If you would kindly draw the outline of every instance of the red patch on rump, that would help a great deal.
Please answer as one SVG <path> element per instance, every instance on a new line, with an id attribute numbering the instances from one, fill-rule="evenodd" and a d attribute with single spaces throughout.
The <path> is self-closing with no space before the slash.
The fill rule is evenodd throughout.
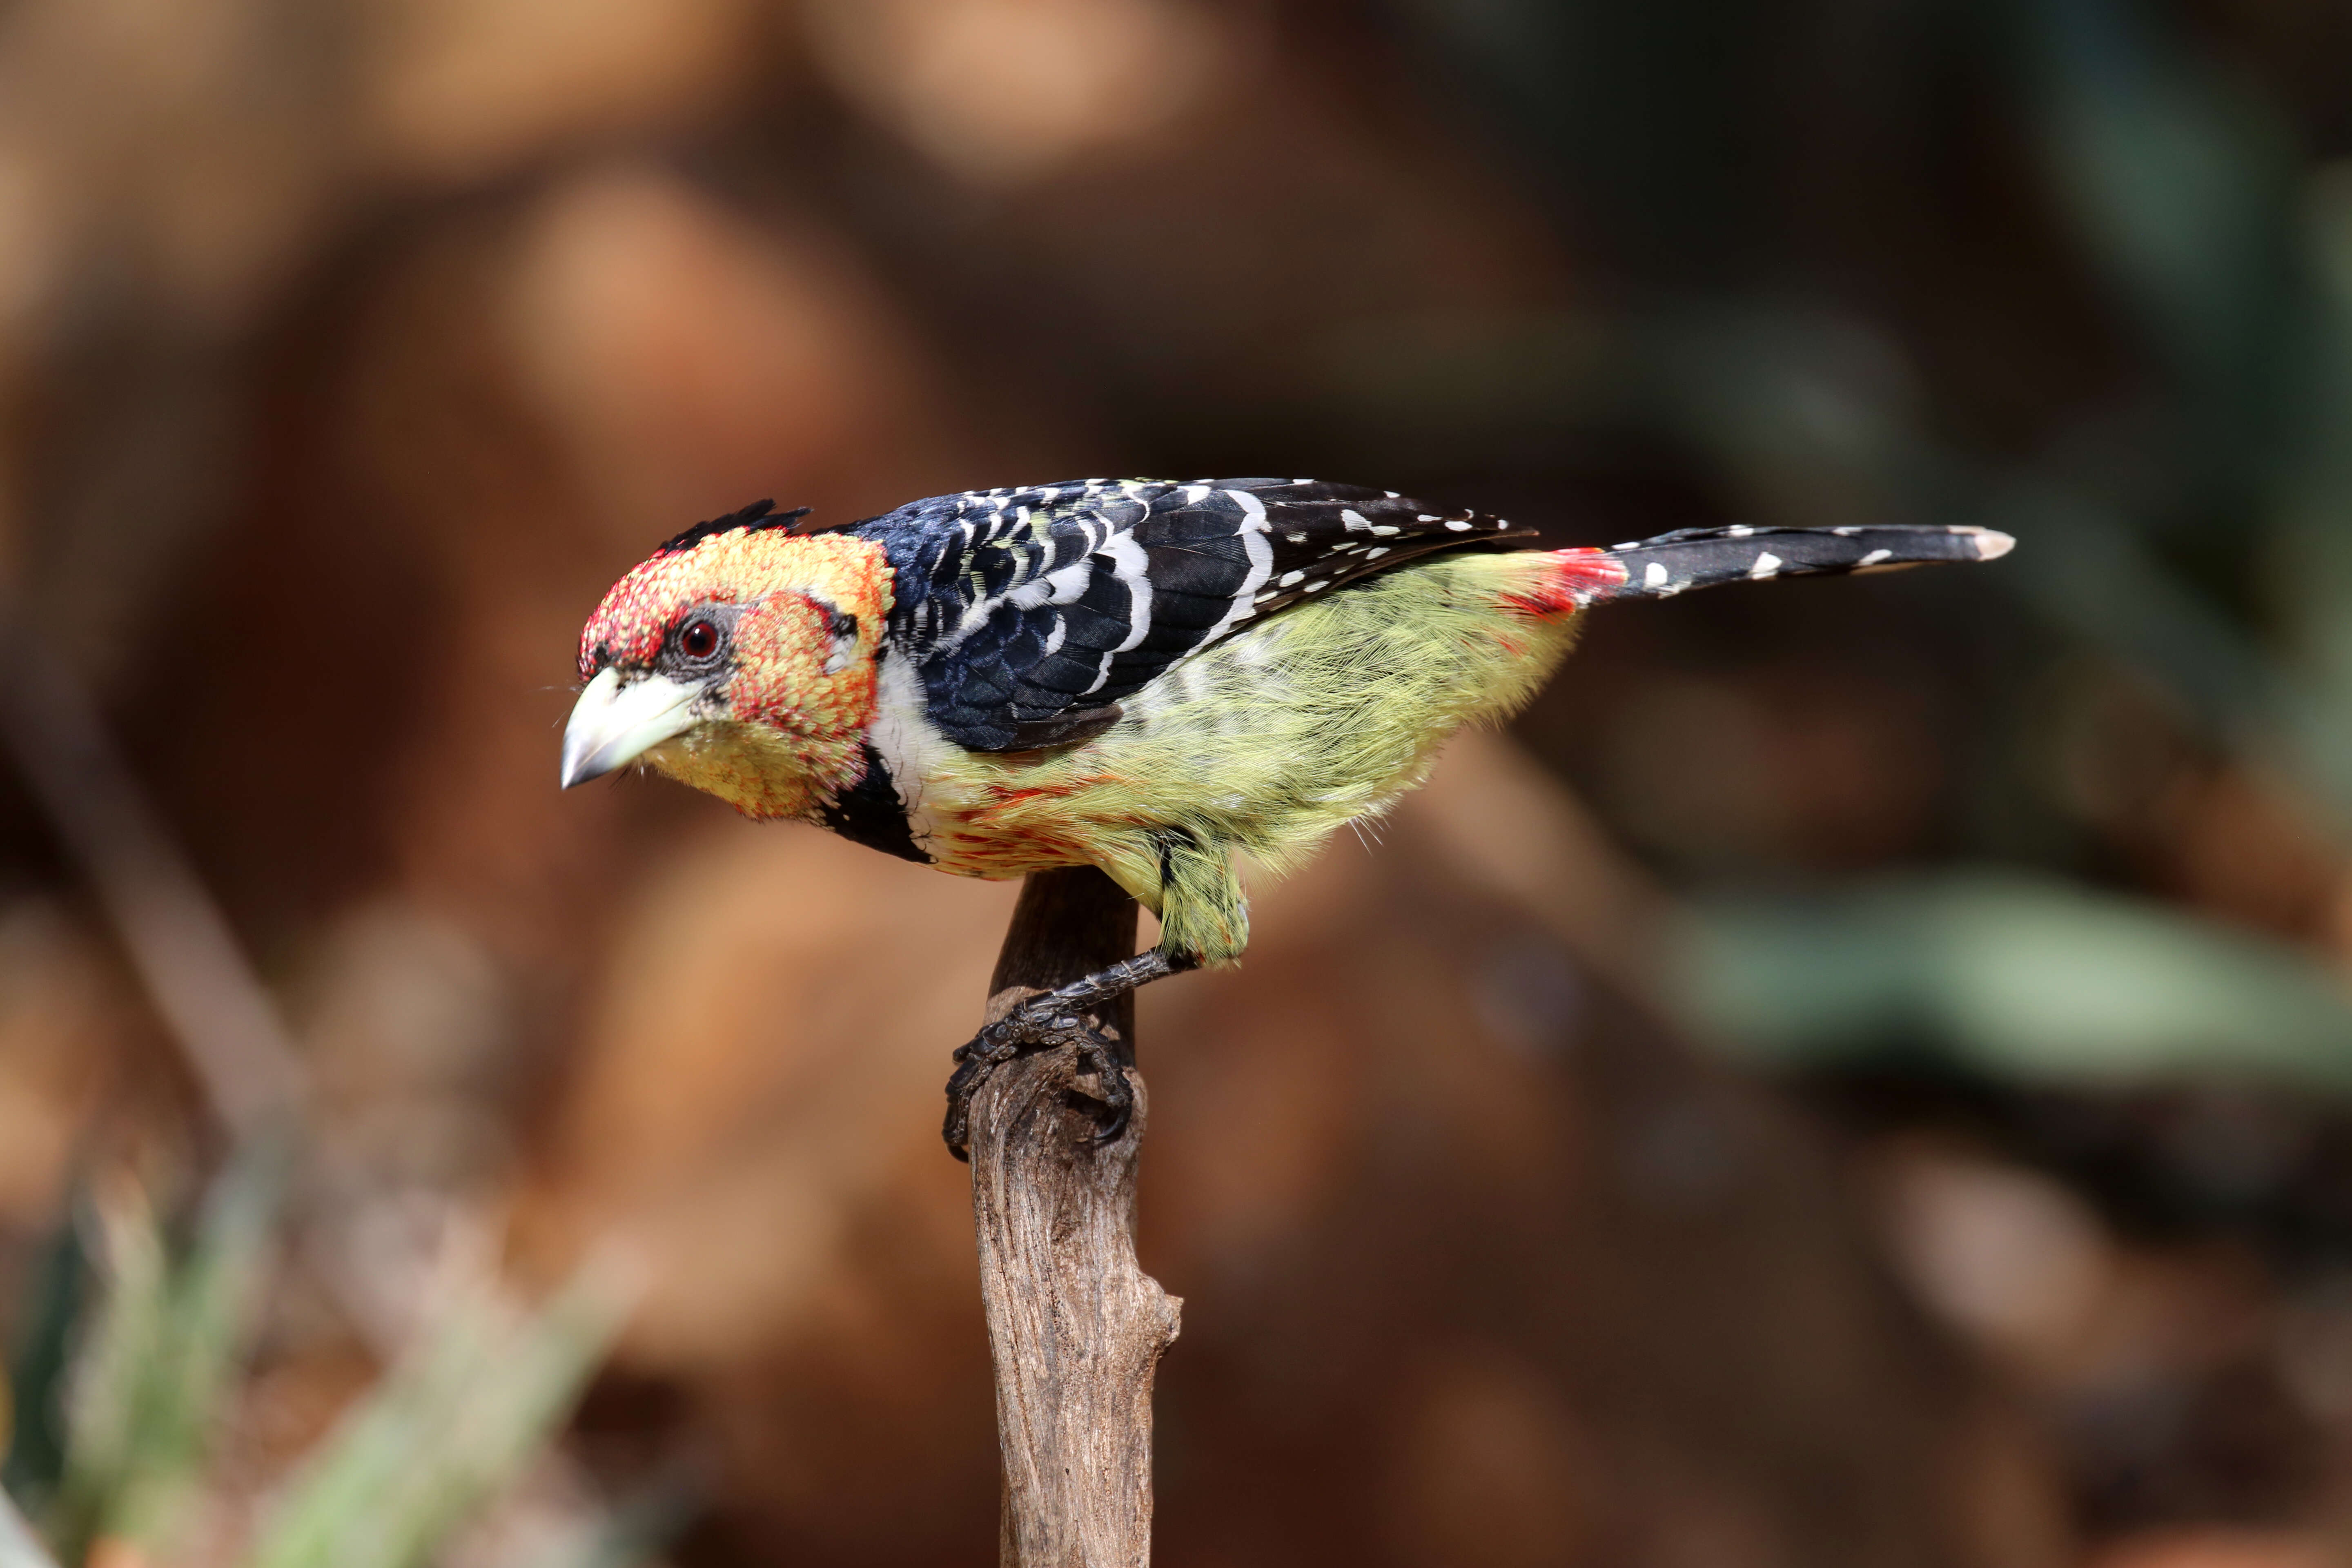
<path id="1" fill-rule="evenodd" d="M 1507 610 L 1539 618 L 1572 614 L 1629 582 L 1627 568 L 1606 551 L 1590 548 L 1576 548 L 1541 553 L 1532 558 L 1542 564 L 1533 583 L 1524 589 L 1502 595 L 1502 603 Z"/>

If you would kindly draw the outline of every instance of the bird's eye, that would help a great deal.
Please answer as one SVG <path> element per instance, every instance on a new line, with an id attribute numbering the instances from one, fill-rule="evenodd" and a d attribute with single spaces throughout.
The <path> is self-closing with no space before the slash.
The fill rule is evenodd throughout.
<path id="1" fill-rule="evenodd" d="M 698 660 L 707 659 L 718 651 L 721 637 L 717 626 L 710 620 L 701 619 L 689 623 L 679 635 L 678 645 L 681 653 L 689 659 Z"/>

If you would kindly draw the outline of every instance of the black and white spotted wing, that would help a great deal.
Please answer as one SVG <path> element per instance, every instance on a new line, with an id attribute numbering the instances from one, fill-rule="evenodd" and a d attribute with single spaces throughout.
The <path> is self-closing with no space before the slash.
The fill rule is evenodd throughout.
<path id="1" fill-rule="evenodd" d="M 929 719 L 950 738 L 974 751 L 1018 750 L 1076 741 L 1116 721 L 1118 703 L 1190 654 L 1286 607 L 1435 551 L 1518 536 L 1532 543 L 1536 532 L 1480 513 L 1440 512 L 1389 492 L 1313 481 L 1251 479 L 1179 482 L 1098 480 L 930 498 L 847 530 L 883 544 L 897 575 L 891 643 L 917 663 Z"/>

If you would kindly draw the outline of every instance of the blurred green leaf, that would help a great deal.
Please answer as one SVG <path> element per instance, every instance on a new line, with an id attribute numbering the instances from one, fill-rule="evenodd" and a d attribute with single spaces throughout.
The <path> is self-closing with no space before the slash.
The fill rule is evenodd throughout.
<path id="1" fill-rule="evenodd" d="M 425 1561 L 475 1509 L 514 1479 L 558 1427 L 591 1376 L 622 1319 L 623 1294 L 603 1275 L 586 1271 L 536 1315 L 522 1316 L 485 1290 L 453 1304 L 375 1391 L 344 1418 L 265 1525 L 249 1568 L 410 1568 Z"/>
<path id="2" fill-rule="evenodd" d="M 2033 1084 L 2123 1087 L 2198 1080 L 2245 1083 L 2328 1094 L 2352 1094 L 2352 1007 L 2330 973 L 2273 942 L 2130 900 L 2058 882 L 2007 874 L 1961 874 L 1814 900 L 1724 900 L 1699 906 L 1682 945 L 1683 1001 L 1696 1022 L 1738 1050 L 1771 1064 L 1811 1066 L 1919 1052 L 1994 1079 Z"/>
<path id="3" fill-rule="evenodd" d="M 283 1184 L 287 1147 L 278 1138 L 257 1138 L 245 1143 L 206 1196 L 187 1261 L 174 1268 L 161 1228 L 144 1191 L 126 1177 L 104 1190 L 94 1209 L 104 1294 L 76 1361 L 68 1404 L 68 1451 L 49 1533 L 66 1558 L 78 1561 L 100 1536 L 120 1537 L 152 1548 L 167 1542 L 180 1510 L 196 1486 L 250 1334 Z"/>
<path id="4" fill-rule="evenodd" d="M 74 1333 L 89 1295 L 90 1274 L 76 1228 L 61 1222 L 47 1239 L 27 1290 L 26 1327 L 10 1369 L 13 1418 L 5 1466 L 0 1468 L 0 1485 L 37 1515 L 44 1512 L 58 1489 L 66 1461 L 67 1439 L 63 1394 L 71 1365 Z"/>
<path id="5" fill-rule="evenodd" d="M 128 1175 L 104 1188 L 91 1205 L 90 1246 L 101 1287 L 80 1329 L 68 1383 L 60 1479 L 45 1523 L 63 1562 L 81 1562 L 99 1539 L 123 1539 L 168 1560 L 175 1528 L 198 1489 L 257 1316 L 291 1144 L 268 1137 L 248 1141 L 209 1190 L 184 1260 L 176 1261 L 145 1191 Z M 517 1309 L 488 1280 L 478 1283 L 428 1319 L 414 1348 L 349 1412 L 284 1490 L 247 1560 L 255 1568 L 406 1568 L 427 1562 L 551 1440 L 618 1328 L 625 1297 L 609 1273 L 588 1269 L 538 1312 Z M 610 1568 L 641 1560 L 676 1524 L 677 1500 L 665 1494 L 642 1508 L 590 1519 L 566 1538 L 547 1568 Z M 18 1568 L 2 1530 L 0 1568 Z"/>

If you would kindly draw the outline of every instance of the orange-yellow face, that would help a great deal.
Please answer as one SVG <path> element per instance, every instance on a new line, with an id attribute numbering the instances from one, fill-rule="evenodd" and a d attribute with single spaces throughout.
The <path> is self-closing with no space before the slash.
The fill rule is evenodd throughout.
<path id="1" fill-rule="evenodd" d="M 719 796 L 755 817 L 805 816 L 856 783 L 865 770 L 863 738 L 875 715 L 877 653 L 891 603 L 890 573 L 880 546 L 841 534 L 793 535 L 775 527 L 741 527 L 660 552 L 617 582 L 583 630 L 578 666 L 585 685 L 567 726 L 562 778 L 565 788 L 640 760 L 672 778 Z"/>

